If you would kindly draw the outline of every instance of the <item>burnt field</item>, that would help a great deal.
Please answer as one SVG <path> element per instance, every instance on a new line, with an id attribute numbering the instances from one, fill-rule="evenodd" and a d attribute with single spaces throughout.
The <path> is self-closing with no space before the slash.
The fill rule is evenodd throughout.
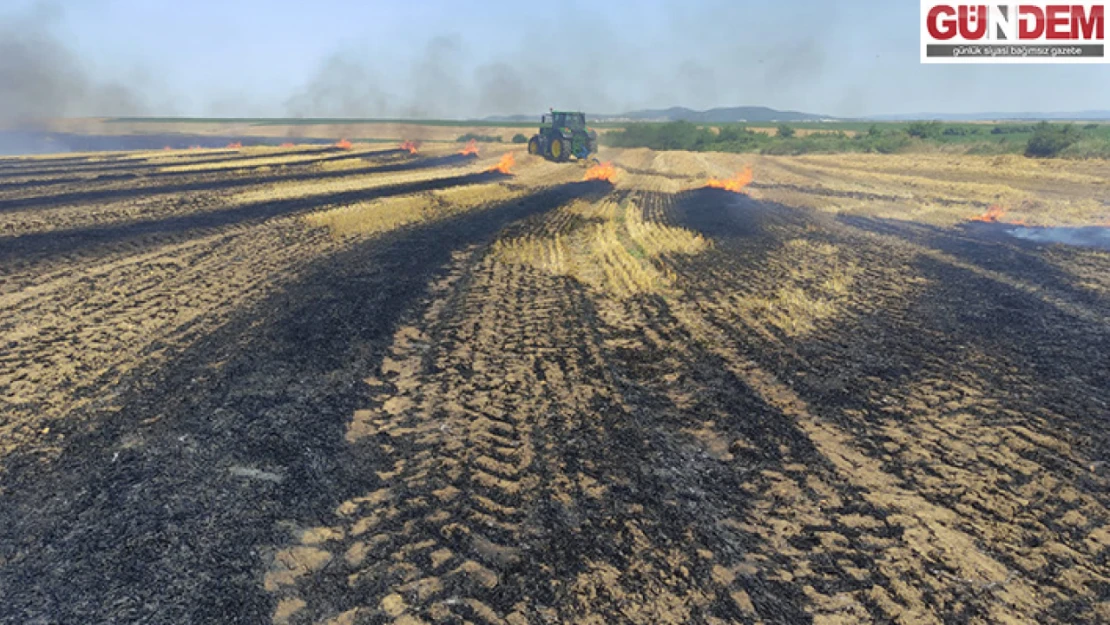
<path id="1" fill-rule="evenodd" d="M 613 150 L 610 180 L 587 180 L 585 168 L 496 153 L 318 146 L 0 158 L 0 623 L 872 623 L 1110 623 L 1110 254 L 1100 244 L 1109 218 L 1102 165 L 1026 165 L 1014 160 L 948 156 L 787 158 Z"/>

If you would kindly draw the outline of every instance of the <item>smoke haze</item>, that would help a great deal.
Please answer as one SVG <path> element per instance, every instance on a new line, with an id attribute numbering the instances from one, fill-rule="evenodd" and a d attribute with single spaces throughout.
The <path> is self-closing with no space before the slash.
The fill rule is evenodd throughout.
<path id="1" fill-rule="evenodd" d="M 153 3 L 142 0 L 87 0 L 65 4 L 19 0 L 4 0 L 0 13 L 0 123 L 37 117 L 134 115 L 463 118 L 539 112 L 553 106 L 607 114 L 681 106 L 696 109 L 753 105 L 839 116 L 932 111 L 953 113 L 996 110 L 1075 110 L 1105 108 L 1110 89 L 1106 66 L 921 66 L 917 55 L 918 6 L 880 1 L 766 3 L 753 0 L 727 0 L 582 3 L 573 0 L 541 6 L 499 0 L 477 3 L 424 0 L 419 3 L 356 3 L 334 0 L 301 3 L 194 0 L 189 3 Z M 143 64 L 148 79 L 119 72 Z"/>
<path id="2" fill-rule="evenodd" d="M 459 32 L 414 37 L 411 48 L 419 53 L 406 59 L 407 50 L 342 50 L 327 58 L 287 102 L 283 113 L 295 117 L 476 117 L 541 111 L 553 106 L 613 114 L 636 108 L 683 105 L 695 108 L 761 102 L 755 94 L 763 92 L 789 93 L 812 87 L 824 64 L 827 50 L 813 32 L 835 20 L 835 8 L 827 5 L 791 23 L 788 37 L 745 45 L 736 24 L 745 23 L 744 32 L 755 30 L 752 16 L 739 17 L 726 3 L 710 10 L 722 20 L 705 20 L 703 15 L 675 12 L 665 29 L 650 33 L 631 32 L 594 15 L 573 19 L 573 28 L 527 27 L 504 38 L 497 46 L 504 51 L 494 59 L 479 59 L 473 42 Z M 743 64 L 731 59 L 748 59 Z"/>
<path id="3" fill-rule="evenodd" d="M 113 116 L 142 114 L 149 110 L 143 98 L 129 86 L 119 82 L 97 79 L 72 49 L 67 47 L 51 30 L 61 16 L 61 7 L 53 3 L 39 3 L 27 12 L 5 18 L 0 24 L 0 84 L 3 90 L 0 99 L 0 123 L 26 123 L 35 119 L 68 116 Z"/>

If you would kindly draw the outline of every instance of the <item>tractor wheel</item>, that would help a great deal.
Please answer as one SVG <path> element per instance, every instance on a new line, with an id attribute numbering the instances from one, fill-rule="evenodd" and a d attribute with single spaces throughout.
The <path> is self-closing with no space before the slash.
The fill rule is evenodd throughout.
<path id="1" fill-rule="evenodd" d="M 531 138 L 528 144 L 528 153 L 531 155 L 540 155 L 542 151 L 539 137 L 538 135 Z"/>
<path id="2" fill-rule="evenodd" d="M 564 162 L 570 157 L 570 149 L 565 140 L 561 138 L 556 138 L 551 141 L 549 151 L 552 159 L 558 162 Z"/>

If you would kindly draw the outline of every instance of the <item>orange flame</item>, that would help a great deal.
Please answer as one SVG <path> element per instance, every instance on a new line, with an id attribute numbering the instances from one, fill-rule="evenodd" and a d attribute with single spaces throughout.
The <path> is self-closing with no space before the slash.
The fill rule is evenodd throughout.
<path id="1" fill-rule="evenodd" d="M 976 216 L 970 218 L 970 221 L 989 223 L 1004 223 L 1016 225 L 1026 225 L 1025 220 L 1018 220 L 1014 221 L 1002 219 L 1006 213 L 1006 209 L 999 205 L 991 205 L 984 214 Z"/>
<path id="2" fill-rule="evenodd" d="M 476 140 L 472 139 L 467 142 L 467 143 L 463 150 L 459 151 L 461 155 L 467 155 L 465 156 L 473 155 L 478 156 L 478 148 Z"/>
<path id="3" fill-rule="evenodd" d="M 173 149 L 169 146 L 164 146 L 163 150 L 166 151 L 170 151 Z"/>
<path id="4" fill-rule="evenodd" d="M 502 173 L 502 174 L 511 175 L 511 169 L 515 163 L 513 152 L 506 152 L 501 158 L 498 165 L 487 170 L 492 172 L 494 171 Z"/>
<path id="5" fill-rule="evenodd" d="M 719 188 L 738 193 L 742 193 L 744 188 L 753 180 L 753 174 L 751 169 L 748 165 L 743 171 L 738 173 L 732 178 L 723 179 L 711 178 L 708 182 L 706 186 L 712 188 Z"/>
<path id="6" fill-rule="evenodd" d="M 584 180 L 602 180 L 613 183 L 616 175 L 616 170 L 611 162 L 605 162 L 589 168 L 586 172 Z"/>
<path id="7" fill-rule="evenodd" d="M 416 154 L 418 150 L 418 144 L 415 142 L 409 140 L 405 140 L 400 144 L 399 148 L 407 150 L 412 154 Z"/>
<path id="8" fill-rule="evenodd" d="M 288 142 L 281 144 L 280 147 L 285 148 L 290 148 L 295 147 L 293 143 L 289 142 Z"/>
<path id="9" fill-rule="evenodd" d="M 198 145 L 194 145 L 189 147 L 189 150 L 198 150 L 203 149 Z"/>
<path id="10" fill-rule="evenodd" d="M 232 142 L 227 145 L 227 149 L 240 149 L 243 147 L 241 142 Z"/>
<path id="11" fill-rule="evenodd" d="M 343 150 L 348 150 L 352 149 L 352 143 L 346 139 L 342 139 L 336 143 L 335 146 L 336 147 Z"/>

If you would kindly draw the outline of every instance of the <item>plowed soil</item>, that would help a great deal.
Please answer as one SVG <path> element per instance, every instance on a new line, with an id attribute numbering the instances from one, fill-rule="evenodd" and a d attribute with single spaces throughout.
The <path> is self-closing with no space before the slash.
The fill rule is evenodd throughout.
<path id="1" fill-rule="evenodd" d="M 511 175 L 491 171 L 501 153 L 478 157 L 357 147 L 344 153 L 320 148 L 0 160 L 0 623 L 506 623 L 1110 623 L 1110 252 L 1040 244 L 961 224 L 996 202 L 1043 224 L 1098 222 L 1107 172 L 1092 164 L 1020 174 L 988 159 L 936 157 L 900 171 L 896 162 L 615 151 L 616 181 L 585 181 L 582 167 L 542 162 L 519 152 Z M 751 164 L 756 179 L 744 194 L 703 187 L 707 178 L 732 173 Z"/>

